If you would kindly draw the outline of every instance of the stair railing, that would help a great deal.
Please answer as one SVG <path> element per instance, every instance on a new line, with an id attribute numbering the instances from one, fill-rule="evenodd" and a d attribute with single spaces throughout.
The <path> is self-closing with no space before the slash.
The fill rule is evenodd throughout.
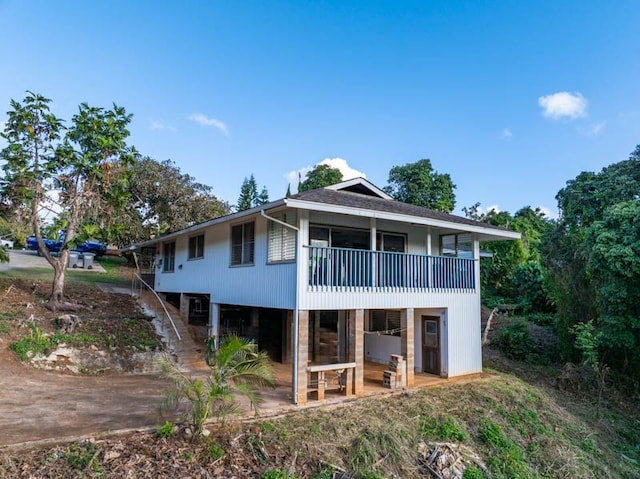
<path id="1" fill-rule="evenodd" d="M 132 281 L 132 295 L 133 297 L 135 288 L 134 283 L 136 279 L 140 284 L 140 296 L 141 298 L 142 290 L 143 286 L 153 294 L 162 308 L 165 313 L 162 315 L 161 324 L 163 331 L 165 328 L 165 316 L 169 321 L 173 329 L 178 340 L 182 341 L 181 335 L 180 335 L 174 322 L 163 301 L 154 289 L 146 282 L 142 278 L 139 273 L 135 272 Z M 171 336 L 167 335 L 168 346 L 170 347 L 170 337 Z"/>

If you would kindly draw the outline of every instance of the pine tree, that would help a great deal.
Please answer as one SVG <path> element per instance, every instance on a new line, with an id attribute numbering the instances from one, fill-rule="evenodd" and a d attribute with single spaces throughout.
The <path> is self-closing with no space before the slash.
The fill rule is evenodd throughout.
<path id="1" fill-rule="evenodd" d="M 242 211 L 265 204 L 269 202 L 269 197 L 267 189 L 264 185 L 259 195 L 257 184 L 254 176 L 252 173 L 249 178 L 245 177 L 241 187 L 240 195 L 236 207 L 236 211 Z"/>
<path id="2" fill-rule="evenodd" d="M 269 197 L 267 189 L 263 185 L 263 187 L 260 194 L 258 195 L 254 201 L 254 206 L 258 206 L 263 205 L 269 202 Z"/>
<path id="3" fill-rule="evenodd" d="M 245 177 L 241 187 L 240 195 L 236 207 L 236 211 L 243 211 L 251 208 L 255 206 L 255 202 L 257 197 L 257 185 L 253 174 L 252 173 L 249 179 Z"/>

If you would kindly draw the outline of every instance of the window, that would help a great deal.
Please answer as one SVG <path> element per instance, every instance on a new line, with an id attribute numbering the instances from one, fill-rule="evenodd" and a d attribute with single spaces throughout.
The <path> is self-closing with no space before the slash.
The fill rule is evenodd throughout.
<path id="1" fill-rule="evenodd" d="M 340 248 L 366 250 L 370 250 L 370 232 L 367 230 L 354 229 L 350 228 L 331 227 L 312 225 L 309 230 L 311 246 L 329 246 L 335 248 Z"/>
<path id="2" fill-rule="evenodd" d="M 204 257 L 204 233 L 199 235 L 195 236 L 189 238 L 189 243 L 188 258 L 189 260 L 194 259 L 200 259 Z"/>
<path id="3" fill-rule="evenodd" d="M 175 241 L 170 243 L 165 243 L 163 251 L 163 272 L 173 272 L 175 265 Z"/>
<path id="4" fill-rule="evenodd" d="M 369 330 L 388 335 L 399 336 L 401 335 L 401 320 L 400 311 L 394 310 L 372 310 L 370 320 L 371 318 Z"/>
<path id="5" fill-rule="evenodd" d="M 473 241 L 470 234 L 459 234 L 457 235 L 445 235 L 441 236 L 441 255 L 446 256 L 451 256 L 461 258 L 473 258 Z"/>
<path id="6" fill-rule="evenodd" d="M 254 262 L 255 238 L 255 223 L 253 222 L 232 226 L 231 235 L 232 239 L 231 260 L 231 265 L 252 265 Z"/>
<path id="7" fill-rule="evenodd" d="M 294 261 L 296 256 L 296 231 L 292 229 L 274 221 L 269 221 L 268 240 L 268 262 L 273 263 L 289 261 Z M 273 217 L 291 225 L 295 225 L 297 216 L 293 213 L 286 213 Z"/>
<path id="8" fill-rule="evenodd" d="M 396 252 L 405 253 L 405 245 L 406 239 L 404 235 L 399 234 L 381 233 L 377 233 L 377 244 L 376 248 L 380 251 L 392 252 Z"/>

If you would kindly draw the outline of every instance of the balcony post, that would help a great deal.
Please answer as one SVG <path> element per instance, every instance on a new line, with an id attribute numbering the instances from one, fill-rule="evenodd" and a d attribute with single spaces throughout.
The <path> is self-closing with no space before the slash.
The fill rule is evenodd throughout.
<path id="1" fill-rule="evenodd" d="M 217 348 L 219 343 L 219 327 L 220 309 L 220 305 L 217 303 L 210 302 L 209 312 L 210 316 L 209 321 L 209 337 L 213 338 L 215 347 Z"/>
<path id="2" fill-rule="evenodd" d="M 474 290 L 479 293 L 480 289 L 480 243 L 477 237 L 477 234 L 473 234 L 473 256 L 474 262 L 473 260 L 474 276 Z"/>

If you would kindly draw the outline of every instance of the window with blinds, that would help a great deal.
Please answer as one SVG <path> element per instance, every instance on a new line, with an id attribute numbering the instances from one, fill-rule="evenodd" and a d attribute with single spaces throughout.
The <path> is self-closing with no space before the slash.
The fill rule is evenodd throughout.
<path id="1" fill-rule="evenodd" d="M 273 263 L 295 261 L 296 255 L 296 231 L 277 222 L 273 221 L 269 221 L 268 234 L 268 263 Z M 296 216 L 295 212 L 291 212 L 278 215 L 274 215 L 273 217 L 287 224 L 295 226 L 296 222 Z"/>

